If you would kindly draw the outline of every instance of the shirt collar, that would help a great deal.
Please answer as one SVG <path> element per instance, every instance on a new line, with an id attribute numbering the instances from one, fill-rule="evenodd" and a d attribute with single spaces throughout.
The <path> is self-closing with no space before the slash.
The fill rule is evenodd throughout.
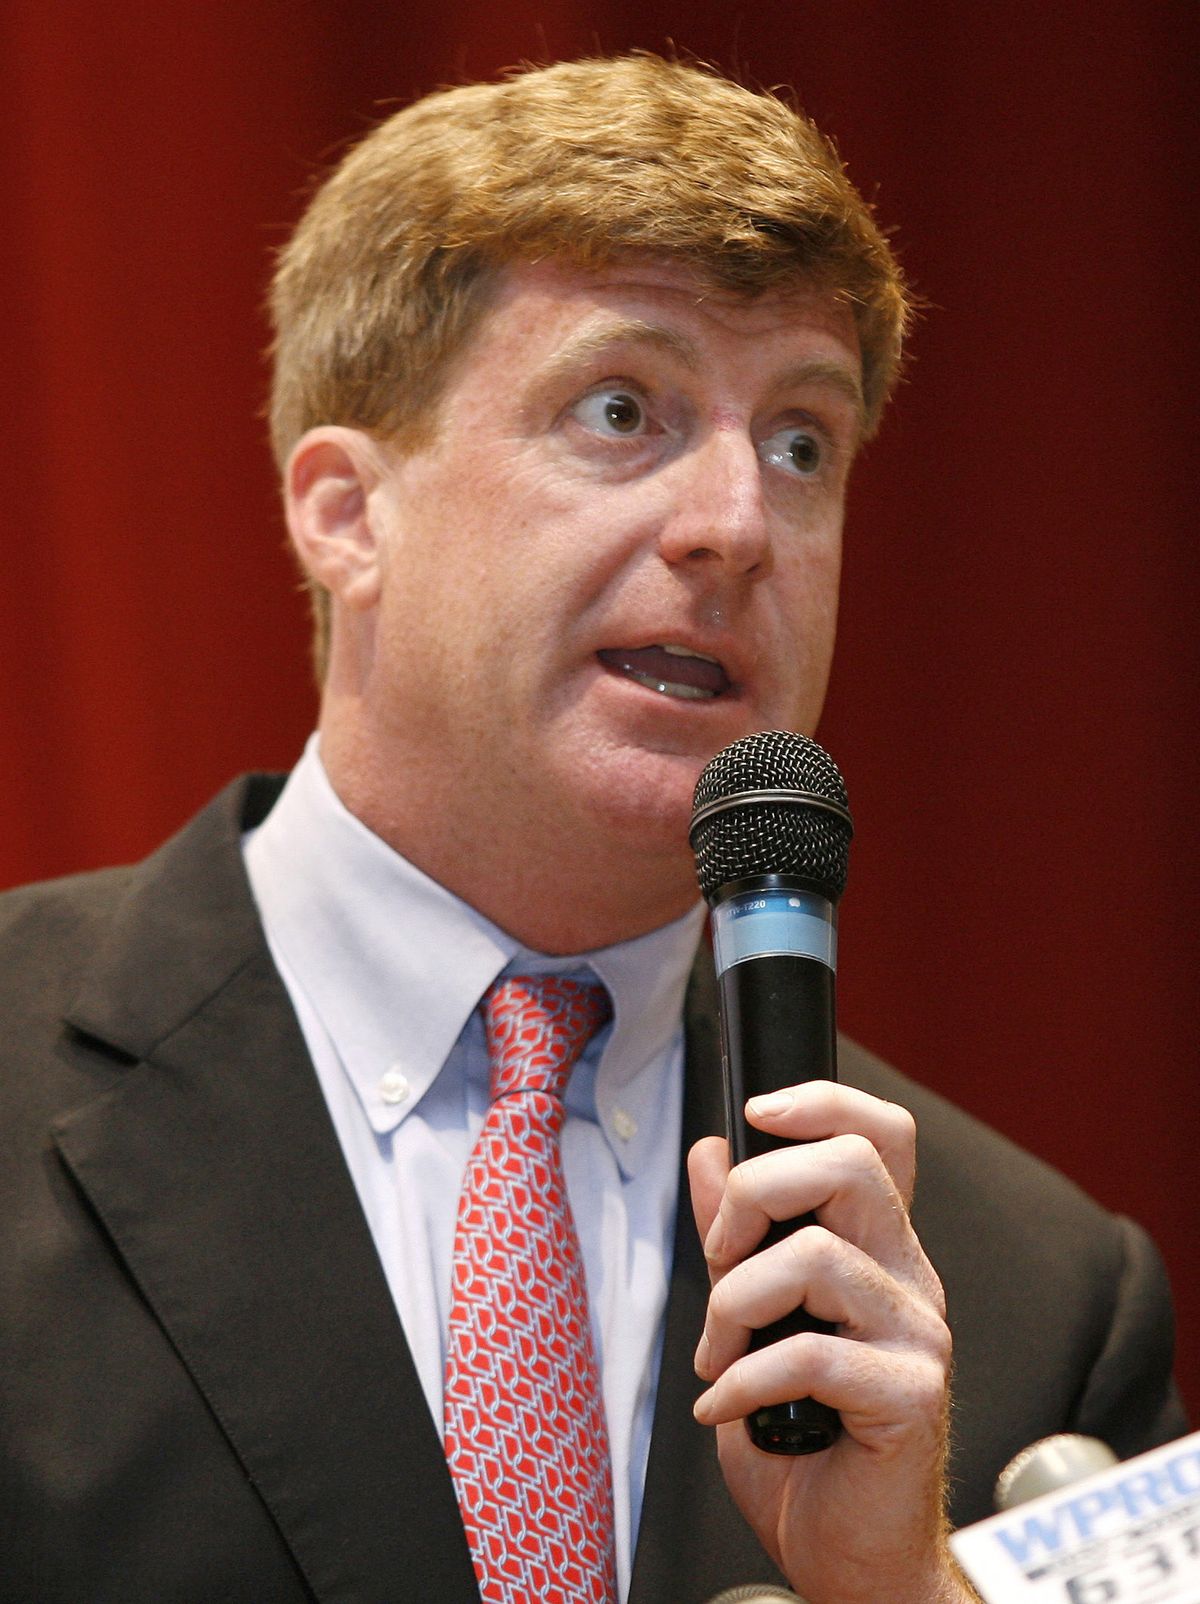
<path id="1" fill-rule="evenodd" d="M 574 970 L 590 965 L 613 999 L 613 1020 L 595 1076 L 596 1115 L 625 1173 L 635 1173 L 655 1135 L 663 1075 L 671 1071 L 681 1030 L 683 996 L 703 917 L 700 903 L 680 919 L 634 940 L 561 959 L 530 951 L 394 851 L 344 807 L 325 774 L 314 735 L 266 821 L 244 843 L 247 872 L 271 945 L 281 956 L 330 1037 L 372 1126 L 379 1133 L 391 1132 L 417 1105 L 440 1071 L 483 993 L 505 968 L 511 973 Z M 402 1085 L 407 1095 L 388 1101 L 388 1088 Z"/>

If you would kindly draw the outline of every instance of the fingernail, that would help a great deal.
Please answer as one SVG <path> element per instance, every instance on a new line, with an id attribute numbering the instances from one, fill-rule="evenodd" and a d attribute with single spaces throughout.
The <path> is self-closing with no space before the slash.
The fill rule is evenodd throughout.
<path id="1" fill-rule="evenodd" d="M 707 1423 L 713 1414 L 712 1389 L 710 1388 L 696 1400 L 693 1411 L 695 1419 L 701 1423 Z"/>
<path id="2" fill-rule="evenodd" d="M 702 1333 L 696 1352 L 694 1362 L 694 1368 L 697 1374 L 703 1378 L 706 1374 L 710 1349 L 709 1340 L 706 1333 Z"/>
<path id="3" fill-rule="evenodd" d="M 714 1220 L 704 1243 L 704 1253 L 707 1260 L 711 1261 L 718 1261 L 722 1251 L 725 1235 L 725 1228 L 722 1216 L 718 1213 Z"/>
<path id="4" fill-rule="evenodd" d="M 782 1114 L 792 1106 L 794 1100 L 792 1092 L 785 1089 L 751 1098 L 747 1105 L 749 1111 L 757 1116 L 773 1117 Z"/>

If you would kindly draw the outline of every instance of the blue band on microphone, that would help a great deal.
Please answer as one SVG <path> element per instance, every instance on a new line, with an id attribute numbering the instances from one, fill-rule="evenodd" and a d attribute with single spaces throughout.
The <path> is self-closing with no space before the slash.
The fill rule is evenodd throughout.
<path id="1" fill-rule="evenodd" d="M 718 976 L 738 962 L 765 956 L 792 955 L 815 959 L 836 971 L 836 916 L 833 904 L 815 893 L 781 888 L 736 893 L 713 908 L 712 921 L 715 962 Z"/>

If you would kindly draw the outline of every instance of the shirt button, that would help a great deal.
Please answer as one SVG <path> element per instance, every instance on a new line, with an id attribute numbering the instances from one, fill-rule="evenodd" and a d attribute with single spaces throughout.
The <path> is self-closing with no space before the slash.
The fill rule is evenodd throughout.
<path id="1" fill-rule="evenodd" d="M 379 1090 L 382 1100 L 389 1105 L 396 1105 L 405 1101 L 410 1093 L 410 1085 L 405 1075 L 395 1068 L 386 1072 L 379 1082 Z"/>
<path id="2" fill-rule="evenodd" d="M 622 1141 L 630 1141 L 637 1133 L 637 1124 L 633 1117 L 625 1110 L 620 1107 L 614 1110 L 613 1123 L 616 1133 Z"/>

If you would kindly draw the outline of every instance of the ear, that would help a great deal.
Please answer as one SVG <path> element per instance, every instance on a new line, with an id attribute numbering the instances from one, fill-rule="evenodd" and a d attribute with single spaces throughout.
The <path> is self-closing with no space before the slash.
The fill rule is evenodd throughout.
<path id="1" fill-rule="evenodd" d="M 362 431 L 338 426 L 325 426 L 308 431 L 294 447 L 285 470 L 284 490 L 287 524 L 300 561 L 306 573 L 346 607 L 358 611 L 371 607 L 378 598 L 382 556 L 378 509 L 372 510 L 371 494 L 384 474 L 383 458 L 376 442 Z"/>

